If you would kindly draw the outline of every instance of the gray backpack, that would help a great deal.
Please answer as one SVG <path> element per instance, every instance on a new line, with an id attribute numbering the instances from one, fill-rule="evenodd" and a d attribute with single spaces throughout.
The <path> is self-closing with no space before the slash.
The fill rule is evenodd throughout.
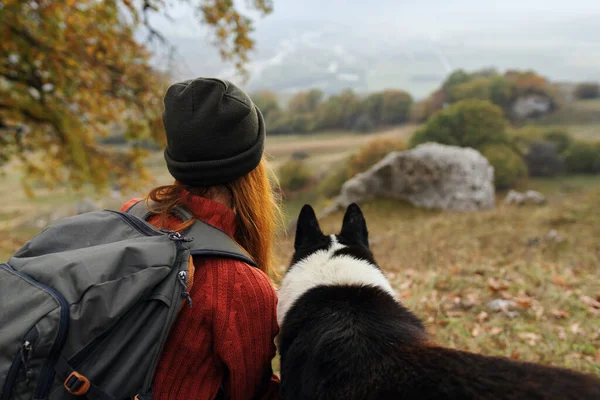
<path id="1" fill-rule="evenodd" d="M 62 220 L 48 227 L 28 242 L 5 264 L 0 264 L 0 400 L 89 398 L 94 399 L 151 399 L 151 385 L 157 363 L 168 334 L 182 305 L 193 306 L 187 288 L 189 256 L 222 257 L 240 260 L 257 267 L 251 257 L 225 233 L 198 220 L 184 233 L 156 229 L 145 221 L 150 215 L 144 203 L 139 202 L 126 213 L 107 210 L 87 213 Z M 188 210 L 179 209 L 174 213 L 185 220 L 193 216 Z"/>

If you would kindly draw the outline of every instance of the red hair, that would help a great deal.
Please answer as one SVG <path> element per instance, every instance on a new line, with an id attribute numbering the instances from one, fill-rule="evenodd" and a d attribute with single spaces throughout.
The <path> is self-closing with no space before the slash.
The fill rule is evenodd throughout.
<path id="1" fill-rule="evenodd" d="M 234 208 L 236 215 L 236 233 L 234 238 L 253 258 L 257 263 L 262 271 L 268 274 L 274 273 L 274 258 L 273 245 L 278 227 L 281 220 L 281 212 L 273 191 L 273 186 L 269 178 L 267 162 L 264 157 L 257 168 L 240 178 L 225 185 L 231 192 Z M 187 203 L 190 196 L 199 196 L 209 198 L 214 191 L 215 187 L 199 188 L 188 187 L 176 181 L 173 185 L 167 185 L 154 188 L 146 198 L 154 202 L 150 207 L 151 211 L 159 217 L 159 223 L 164 226 L 172 210 Z M 172 229 L 181 231 L 192 225 L 195 221 L 192 219 L 184 222 Z"/>

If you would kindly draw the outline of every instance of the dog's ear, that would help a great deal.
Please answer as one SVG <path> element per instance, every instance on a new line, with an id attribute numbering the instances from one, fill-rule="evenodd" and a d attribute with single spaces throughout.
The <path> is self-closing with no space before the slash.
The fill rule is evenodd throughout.
<path id="1" fill-rule="evenodd" d="M 340 235 L 351 243 L 354 243 L 362 245 L 368 248 L 369 247 L 368 232 L 365 218 L 360 208 L 357 204 L 353 203 L 348 207 L 343 220 L 342 229 Z"/>
<path id="2" fill-rule="evenodd" d="M 318 220 L 314 211 L 310 205 L 304 205 L 299 215 L 297 223 L 295 242 L 295 249 L 297 249 L 303 245 L 321 238 L 323 234 L 319 225 Z"/>

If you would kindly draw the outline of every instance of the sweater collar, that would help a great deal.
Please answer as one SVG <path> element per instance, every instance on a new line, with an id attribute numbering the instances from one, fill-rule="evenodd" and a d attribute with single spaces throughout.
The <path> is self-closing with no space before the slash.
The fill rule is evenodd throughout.
<path id="1" fill-rule="evenodd" d="M 187 197 L 185 204 L 188 209 L 194 214 L 196 218 L 205 222 L 223 231 L 232 237 L 235 235 L 236 229 L 236 215 L 232 209 L 218 202 L 202 197 L 194 195 L 189 195 L 188 191 L 184 190 L 182 194 Z"/>

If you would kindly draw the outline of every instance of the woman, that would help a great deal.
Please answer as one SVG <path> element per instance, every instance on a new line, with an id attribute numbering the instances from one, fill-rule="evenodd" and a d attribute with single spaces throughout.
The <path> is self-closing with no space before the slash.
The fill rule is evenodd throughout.
<path id="1" fill-rule="evenodd" d="M 200 78 L 172 85 L 165 94 L 163 120 L 167 136 L 166 163 L 176 183 L 152 189 L 147 198 L 154 215 L 150 220 L 153 225 L 171 230 L 183 230 L 195 221 L 182 221 L 169 214 L 172 209 L 179 206 L 187 207 L 197 218 L 229 234 L 247 251 L 260 266 L 260 270 L 236 260 L 193 258 L 194 272 L 190 290 L 193 308 L 183 307 L 171 332 L 158 364 L 153 385 L 154 399 L 213 399 L 222 396 L 233 399 L 276 398 L 279 382 L 272 372 L 271 363 L 276 353 L 274 339 L 278 331 L 276 316 L 276 296 L 268 275 L 273 267 L 272 245 L 278 211 L 271 188 L 263 155 L 265 131 L 262 115 L 249 96 L 230 82 Z M 126 210 L 139 199 L 133 199 L 122 207 Z"/>

